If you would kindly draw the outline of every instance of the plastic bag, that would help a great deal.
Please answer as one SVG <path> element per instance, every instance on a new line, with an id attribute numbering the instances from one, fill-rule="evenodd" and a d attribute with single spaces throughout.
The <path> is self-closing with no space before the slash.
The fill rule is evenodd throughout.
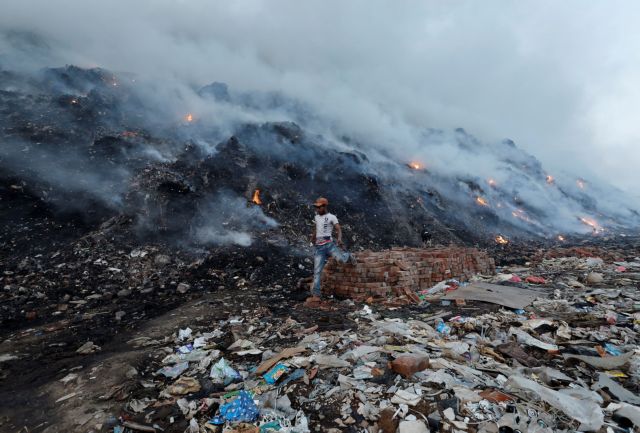
<path id="1" fill-rule="evenodd" d="M 176 364 L 172 366 L 166 366 L 158 370 L 156 374 L 161 374 L 167 377 L 172 378 L 176 378 L 182 374 L 182 373 L 188 369 L 190 363 L 186 362 L 181 362 Z"/>
<path id="2" fill-rule="evenodd" d="M 550 405 L 563 412 L 568 416 L 573 419 L 581 422 L 580 430 L 595 431 L 599 430 L 604 422 L 604 415 L 600 406 L 592 401 L 578 399 L 543 386 L 533 381 L 517 375 L 512 375 L 507 382 L 507 388 L 513 390 L 521 389 L 532 392 L 540 398 Z"/>
<path id="3" fill-rule="evenodd" d="M 210 377 L 213 383 L 217 384 L 221 384 L 228 385 L 234 381 L 240 379 L 241 375 L 229 365 L 227 361 L 223 357 L 217 363 L 212 366 L 210 373 Z"/>
<path id="4" fill-rule="evenodd" d="M 184 329 L 180 329 L 178 333 L 178 339 L 181 341 L 186 340 L 190 338 L 192 334 L 192 330 L 188 327 Z"/>
<path id="5" fill-rule="evenodd" d="M 253 422 L 258 418 L 259 410 L 250 394 L 246 391 L 243 390 L 239 392 L 238 397 L 231 402 L 221 405 L 219 410 L 219 414 L 209 421 L 210 423 L 218 425 L 224 424 L 226 422 Z"/>
<path id="6" fill-rule="evenodd" d="M 439 320 L 436 326 L 436 331 L 441 334 L 445 335 L 449 335 L 451 331 L 451 328 L 440 319 Z"/>

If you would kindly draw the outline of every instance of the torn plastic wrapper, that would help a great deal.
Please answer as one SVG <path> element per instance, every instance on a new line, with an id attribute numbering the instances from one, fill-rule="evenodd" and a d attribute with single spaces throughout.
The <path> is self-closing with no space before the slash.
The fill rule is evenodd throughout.
<path id="1" fill-rule="evenodd" d="M 267 383 L 272 385 L 276 383 L 284 374 L 288 372 L 288 367 L 281 363 L 277 363 L 273 368 L 263 375 L 263 377 Z"/>
<path id="2" fill-rule="evenodd" d="M 608 389 L 609 392 L 621 401 L 632 404 L 640 405 L 640 397 L 625 388 L 616 382 L 605 374 L 599 373 L 598 377 L 598 381 L 592 385 L 592 390 Z"/>
<path id="3" fill-rule="evenodd" d="M 629 352 L 620 356 L 599 357 L 569 354 L 563 354 L 564 359 L 576 359 L 580 361 L 584 362 L 594 367 L 610 370 L 616 369 L 621 367 L 625 365 L 630 361 L 632 356 L 633 356 L 634 352 Z"/>
<path id="4" fill-rule="evenodd" d="M 186 361 L 175 364 L 175 365 L 171 366 L 166 366 L 158 370 L 156 374 L 161 374 L 169 378 L 175 378 L 179 377 L 182 373 L 188 369 L 189 365 L 190 364 Z"/>
<path id="5" fill-rule="evenodd" d="M 580 422 L 580 430 L 595 431 L 599 430 L 604 422 L 604 415 L 600 406 L 592 401 L 586 400 L 581 400 L 545 387 L 533 381 L 517 375 L 512 375 L 507 382 L 506 388 L 512 390 L 522 390 L 534 393 L 541 399 L 550 405 L 563 412 L 571 418 Z"/>
<path id="6" fill-rule="evenodd" d="M 549 351 L 558 351 L 558 345 L 546 343 L 535 338 L 526 332 L 521 330 L 513 327 L 509 329 L 509 334 L 514 335 L 517 337 L 518 342 L 530 346 L 538 347 L 538 348 Z"/>

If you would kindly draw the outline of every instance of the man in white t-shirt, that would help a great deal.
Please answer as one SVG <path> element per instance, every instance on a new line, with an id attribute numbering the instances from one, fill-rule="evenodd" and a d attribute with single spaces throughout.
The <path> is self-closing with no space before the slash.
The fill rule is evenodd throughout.
<path id="1" fill-rule="evenodd" d="M 315 247 L 314 260 L 314 274 L 312 290 L 312 297 L 308 301 L 311 303 L 320 301 L 321 293 L 321 281 L 322 271 L 329 257 L 333 257 L 340 262 L 348 262 L 355 263 L 355 257 L 347 252 L 341 250 L 338 246 L 344 247 L 342 240 L 342 231 L 336 216 L 328 212 L 328 199 L 321 197 L 315 201 L 314 206 L 316 210 L 316 214 L 314 219 L 315 229 L 312 234 L 311 240 Z M 336 241 L 333 240 L 333 233 L 334 227 L 336 232 Z"/>

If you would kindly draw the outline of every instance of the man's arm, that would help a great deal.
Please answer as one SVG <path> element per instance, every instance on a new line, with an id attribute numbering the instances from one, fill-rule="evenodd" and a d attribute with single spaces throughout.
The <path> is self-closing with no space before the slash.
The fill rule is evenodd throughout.
<path id="1" fill-rule="evenodd" d="M 336 230 L 336 240 L 337 244 L 341 246 L 343 245 L 342 238 L 342 232 L 340 224 L 335 224 L 334 226 Z"/>
<path id="2" fill-rule="evenodd" d="M 311 241 L 315 246 L 316 240 L 316 233 L 315 228 L 312 232 L 311 237 Z"/>

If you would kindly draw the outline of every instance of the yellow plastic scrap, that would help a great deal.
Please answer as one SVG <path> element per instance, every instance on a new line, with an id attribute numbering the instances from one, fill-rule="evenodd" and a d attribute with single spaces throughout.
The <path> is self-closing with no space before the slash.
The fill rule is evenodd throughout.
<path id="1" fill-rule="evenodd" d="M 608 370 L 604 372 L 611 377 L 623 378 L 627 378 L 628 377 L 624 372 L 617 370 Z"/>

